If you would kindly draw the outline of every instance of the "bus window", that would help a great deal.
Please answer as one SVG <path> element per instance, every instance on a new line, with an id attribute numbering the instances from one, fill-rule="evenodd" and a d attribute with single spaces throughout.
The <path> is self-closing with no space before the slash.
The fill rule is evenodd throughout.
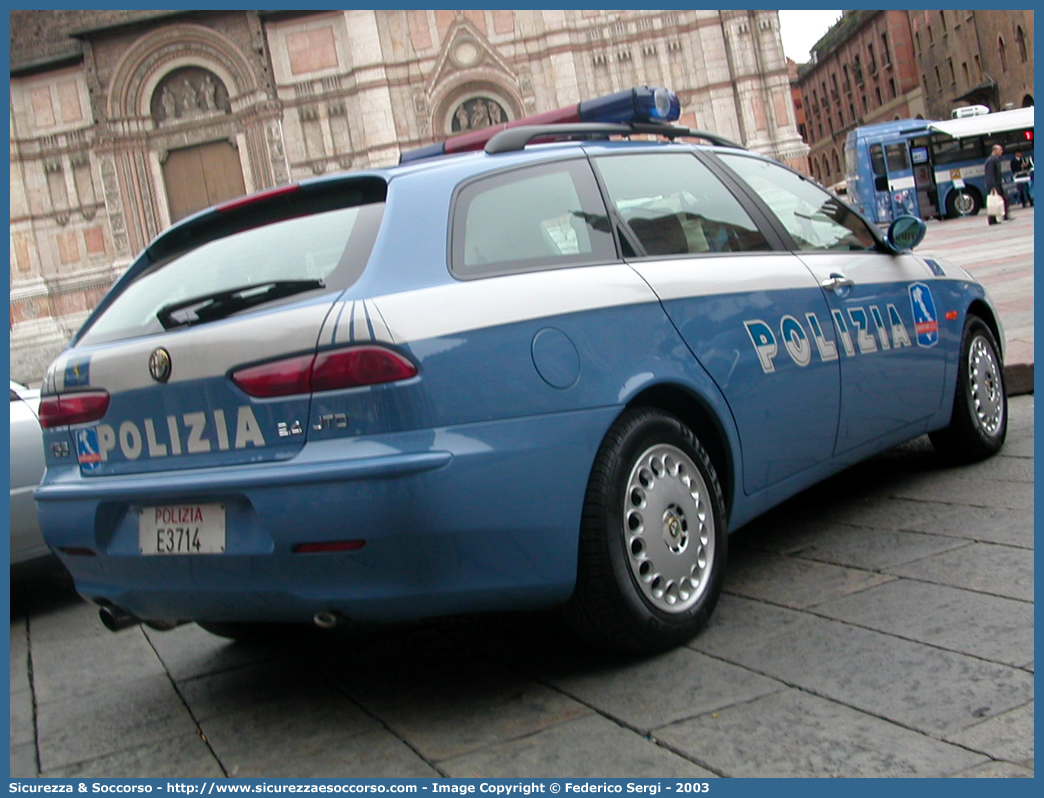
<path id="1" fill-rule="evenodd" d="M 844 156 L 846 168 L 846 178 L 850 180 L 850 176 L 857 173 L 858 165 L 858 150 L 855 148 L 849 147 L 847 141 L 844 150 Z"/>
<path id="2" fill-rule="evenodd" d="M 870 146 L 869 151 L 871 160 L 872 170 L 875 177 L 886 175 L 884 156 L 883 155 L 883 149 L 881 144 L 874 144 Z"/>
<path id="3" fill-rule="evenodd" d="M 961 139 L 954 139 L 936 135 L 933 139 L 933 160 L 936 165 L 950 164 L 967 161 L 984 161 L 986 157 L 986 148 L 984 144 L 984 140 L 980 137 Z"/>
<path id="4" fill-rule="evenodd" d="M 906 142 L 889 144 L 886 148 L 888 172 L 893 175 L 899 172 L 909 170 L 910 166 L 907 151 Z"/>
<path id="5" fill-rule="evenodd" d="M 888 191 L 887 176 L 883 149 L 881 144 L 874 144 L 869 147 L 872 171 L 874 176 L 874 185 L 875 191 Z"/>

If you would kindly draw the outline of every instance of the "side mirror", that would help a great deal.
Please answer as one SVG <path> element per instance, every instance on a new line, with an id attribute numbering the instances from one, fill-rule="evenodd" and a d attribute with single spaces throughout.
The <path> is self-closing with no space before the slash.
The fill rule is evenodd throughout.
<path id="1" fill-rule="evenodd" d="M 900 216 L 893 221 L 888 230 L 886 240 L 888 247 L 895 253 L 905 252 L 913 249 L 923 240 L 927 229 L 923 220 L 913 216 Z"/>

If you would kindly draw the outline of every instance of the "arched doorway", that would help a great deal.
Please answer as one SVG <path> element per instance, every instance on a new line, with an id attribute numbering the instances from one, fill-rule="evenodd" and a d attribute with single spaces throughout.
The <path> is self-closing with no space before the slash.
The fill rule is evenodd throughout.
<path id="1" fill-rule="evenodd" d="M 220 202 L 246 194 L 239 153 L 228 140 L 223 140 L 170 151 L 163 163 L 163 173 L 168 200 L 171 224 L 195 212 Z"/>
<path id="2" fill-rule="evenodd" d="M 228 138 L 169 150 L 161 160 L 171 222 L 175 222 L 209 206 L 244 194 L 246 190 L 238 151 Z M 224 118 L 230 111 L 229 91 L 220 77 L 209 70 L 196 66 L 173 69 L 155 86 L 150 104 L 150 111 L 158 130 L 193 131 L 185 135 L 198 138 L 207 135 L 208 126 Z"/>

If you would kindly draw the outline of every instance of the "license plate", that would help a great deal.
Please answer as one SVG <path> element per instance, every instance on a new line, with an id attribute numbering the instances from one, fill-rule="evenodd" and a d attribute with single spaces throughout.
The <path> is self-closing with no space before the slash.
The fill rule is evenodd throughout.
<path id="1" fill-rule="evenodd" d="M 164 555 L 221 553 L 225 552 L 225 505 L 220 503 L 202 504 L 179 504 L 142 507 L 139 511 L 139 548 L 142 555 Z"/>

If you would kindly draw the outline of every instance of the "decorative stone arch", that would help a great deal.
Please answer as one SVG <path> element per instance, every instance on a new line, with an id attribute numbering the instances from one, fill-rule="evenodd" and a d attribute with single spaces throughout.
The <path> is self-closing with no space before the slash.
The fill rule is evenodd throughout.
<path id="1" fill-rule="evenodd" d="M 479 75 L 472 74 L 460 76 L 442 85 L 433 99 L 431 123 L 433 134 L 437 138 L 517 119 L 523 116 L 523 104 L 519 95 L 500 80 L 492 79 L 487 74 Z M 465 118 L 466 114 L 467 126 L 463 125 Z"/>
<path id="2" fill-rule="evenodd" d="M 206 27 L 189 24 L 178 24 L 163 27 L 147 34 L 132 45 L 121 59 L 115 70 L 107 92 L 106 112 L 110 119 L 152 116 L 153 95 L 160 83 L 175 69 L 195 67 L 211 72 L 223 85 L 230 99 L 232 110 L 236 110 L 236 100 L 259 89 L 257 77 L 250 65 L 236 46 L 224 36 Z"/>

